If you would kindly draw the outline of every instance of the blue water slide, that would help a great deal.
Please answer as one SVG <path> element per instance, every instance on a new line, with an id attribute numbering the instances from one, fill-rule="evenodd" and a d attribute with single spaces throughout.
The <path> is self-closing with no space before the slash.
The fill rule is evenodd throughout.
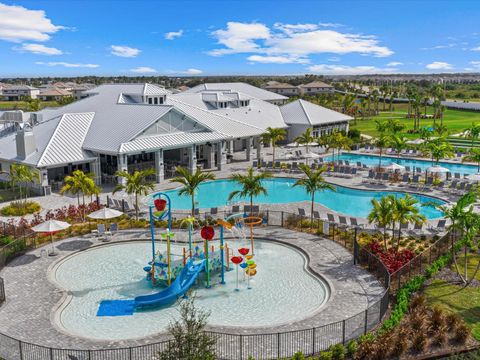
<path id="1" fill-rule="evenodd" d="M 134 299 L 134 303 L 135 309 L 141 308 L 156 307 L 173 303 L 180 297 L 184 295 L 195 282 L 199 274 L 205 268 L 205 260 L 198 260 L 190 259 L 171 285 L 160 292 L 149 295 L 139 296 Z"/>

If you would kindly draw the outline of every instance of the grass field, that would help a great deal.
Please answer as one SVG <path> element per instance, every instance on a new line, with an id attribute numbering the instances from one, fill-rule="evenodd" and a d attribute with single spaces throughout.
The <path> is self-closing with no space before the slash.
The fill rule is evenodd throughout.
<path id="1" fill-rule="evenodd" d="M 378 134 L 375 128 L 376 125 L 375 120 L 397 119 L 406 126 L 403 135 L 409 138 L 414 138 L 418 136 L 414 134 L 407 134 L 406 131 L 413 128 L 413 119 L 406 119 L 407 109 L 407 104 L 395 104 L 395 110 L 391 112 L 384 112 L 380 111 L 380 114 L 369 119 L 362 120 L 361 118 L 358 118 L 356 123 L 351 121 L 351 128 L 360 130 L 364 134 L 372 136 L 377 136 Z M 473 112 L 447 109 L 444 114 L 443 124 L 449 129 L 450 134 L 456 134 L 462 132 L 472 124 L 472 122 L 480 122 L 480 112 Z M 420 126 L 424 126 L 429 127 L 433 125 L 433 119 L 420 119 Z M 426 113 L 431 113 L 433 109 L 429 108 Z M 379 108 L 382 109 L 382 103 Z"/>
<path id="2" fill-rule="evenodd" d="M 435 280 L 425 290 L 429 303 L 433 305 L 437 305 L 448 311 L 456 313 L 462 317 L 472 328 L 472 334 L 476 339 L 480 341 L 480 288 L 476 287 L 464 287 L 450 284 L 442 280 Z M 468 254 L 467 272 L 471 278 L 480 259 L 480 255 L 476 254 Z M 459 270 L 463 273 L 464 269 L 463 265 L 464 257 L 458 257 Z M 475 279 L 480 280 L 480 275 L 478 272 Z"/>

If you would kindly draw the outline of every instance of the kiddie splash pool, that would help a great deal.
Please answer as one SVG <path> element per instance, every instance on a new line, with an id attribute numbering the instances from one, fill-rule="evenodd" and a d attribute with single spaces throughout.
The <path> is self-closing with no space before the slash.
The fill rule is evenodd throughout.
<path id="1" fill-rule="evenodd" d="M 132 316 L 96 317 L 99 304 L 104 299 L 131 299 L 136 296 L 156 292 L 145 279 L 143 268 L 150 256 L 151 246 L 150 242 L 133 242 L 110 244 L 93 248 L 73 254 L 58 262 L 52 269 L 50 275 L 51 280 L 61 288 L 68 291 L 69 296 L 55 314 L 56 325 L 72 335 L 100 340 L 116 340 L 140 338 L 166 331 L 170 322 L 178 316 L 178 302 L 172 306 L 146 311 L 135 312 Z M 307 270 L 305 256 L 294 248 L 273 242 L 257 240 L 255 244 L 255 257 L 258 273 L 251 281 L 251 289 L 247 289 L 247 283 L 240 272 L 240 291 L 235 291 L 236 270 L 226 272 L 226 285 L 218 285 L 219 277 L 213 280 L 217 283 L 207 290 L 203 284 L 194 286 L 196 306 L 210 312 L 208 323 L 213 326 L 250 328 L 272 326 L 299 321 L 308 317 L 319 311 L 329 298 L 329 288 L 325 281 Z M 172 244 L 172 253 L 181 254 L 183 245 Z M 237 240 L 234 244 L 235 248 L 250 245 Z M 165 243 L 158 243 L 156 248 L 165 251 Z"/>

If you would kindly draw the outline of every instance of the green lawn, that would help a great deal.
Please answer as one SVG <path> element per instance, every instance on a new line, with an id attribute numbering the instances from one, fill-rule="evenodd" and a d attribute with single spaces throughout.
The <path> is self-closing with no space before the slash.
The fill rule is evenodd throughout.
<path id="1" fill-rule="evenodd" d="M 452 285 L 442 280 L 435 280 L 424 290 L 430 305 L 435 305 L 440 307 L 447 311 L 455 313 L 462 317 L 471 328 L 473 337 L 480 341 L 480 288 L 470 287 L 465 288 L 461 286 Z"/>
<path id="2" fill-rule="evenodd" d="M 406 131 L 413 128 L 413 119 L 407 119 L 406 116 L 407 112 L 406 108 L 407 104 L 395 104 L 395 110 L 391 112 L 386 111 L 386 112 L 381 111 L 380 114 L 369 119 L 362 120 L 361 118 L 358 118 L 356 123 L 351 121 L 351 128 L 360 130 L 364 134 L 372 136 L 376 136 L 377 132 L 375 128 L 375 120 L 386 120 L 390 118 L 398 119 L 401 122 L 406 125 L 404 136 L 410 138 L 415 138 L 417 135 L 407 134 Z M 450 133 L 454 134 L 462 132 L 474 122 L 480 122 L 480 112 L 472 112 L 456 110 L 451 110 L 447 109 L 444 114 L 443 124 L 448 127 Z M 433 120 L 431 119 L 420 119 L 420 126 L 433 126 Z M 431 113 L 431 109 L 427 109 L 427 113 Z M 382 103 L 380 106 L 380 110 L 382 109 Z"/>

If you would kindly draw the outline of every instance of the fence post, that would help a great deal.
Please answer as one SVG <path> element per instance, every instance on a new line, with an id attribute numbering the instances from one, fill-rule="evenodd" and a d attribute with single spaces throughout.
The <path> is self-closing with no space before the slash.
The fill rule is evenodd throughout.
<path id="1" fill-rule="evenodd" d="M 368 310 L 369 309 L 365 310 L 365 317 L 364 322 L 365 320 L 364 334 L 366 334 L 368 330 Z"/>
<path id="2" fill-rule="evenodd" d="M 281 226 L 283 229 L 284 225 L 284 213 L 285 212 L 281 211 Z"/>
<path id="3" fill-rule="evenodd" d="M 343 320 L 342 323 L 342 344 L 345 345 L 346 341 L 346 320 Z"/>
<path id="4" fill-rule="evenodd" d="M 243 358 L 243 335 L 239 335 L 240 337 L 240 360 L 244 359 Z"/>
<path id="5" fill-rule="evenodd" d="M 22 345 L 22 341 L 18 341 L 19 345 L 19 350 L 20 360 L 23 360 L 23 354 Z"/>
<path id="6" fill-rule="evenodd" d="M 332 240 L 335 241 L 335 223 L 332 223 Z"/>
<path id="7" fill-rule="evenodd" d="M 106 205 L 107 209 L 109 207 L 110 201 L 109 195 L 107 195 L 106 199 L 107 197 Z"/>
<path id="8" fill-rule="evenodd" d="M 314 355 L 316 351 L 315 340 L 316 342 L 316 327 L 313 328 L 312 339 L 312 355 Z"/>
<path id="9" fill-rule="evenodd" d="M 277 358 L 280 358 L 281 354 L 280 356 L 281 349 L 280 342 L 280 332 L 278 332 L 277 335 Z"/>
<path id="10" fill-rule="evenodd" d="M 269 225 L 269 211 L 267 208 L 267 225 Z"/>
<path id="11" fill-rule="evenodd" d="M 304 216 L 300 215 L 300 232 L 303 232 L 303 217 Z"/>
<path id="12" fill-rule="evenodd" d="M 51 360 L 53 360 L 53 348 L 50 347 L 49 350 L 49 355 Z"/>
<path id="13" fill-rule="evenodd" d="M 125 199 L 122 199 L 122 212 L 125 213 Z"/>

